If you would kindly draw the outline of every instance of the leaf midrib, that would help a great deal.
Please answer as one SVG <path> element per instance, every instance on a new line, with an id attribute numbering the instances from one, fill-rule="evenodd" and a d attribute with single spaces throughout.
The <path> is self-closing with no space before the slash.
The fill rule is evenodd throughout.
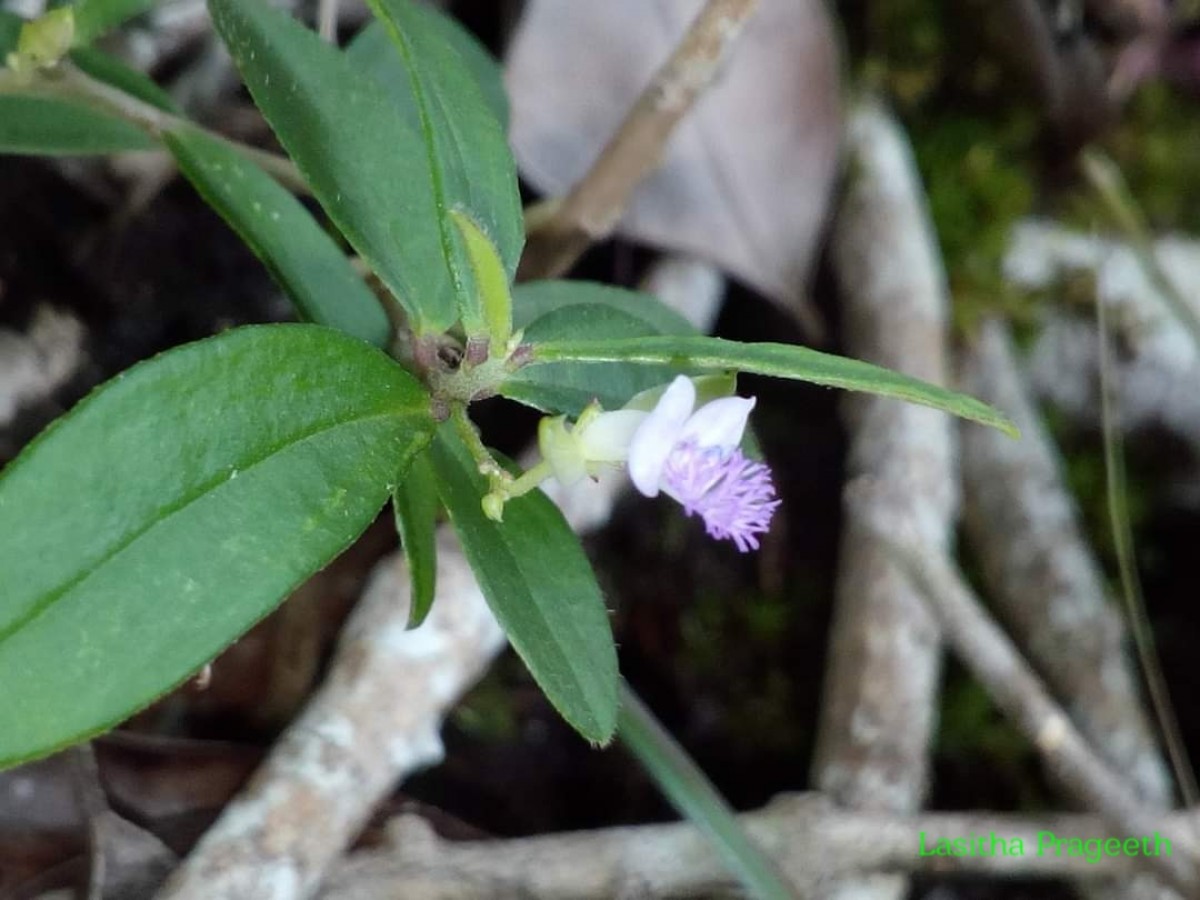
<path id="1" fill-rule="evenodd" d="M 371 4 L 376 8 L 386 30 L 391 37 L 409 73 L 429 170 L 436 215 L 436 222 L 445 265 L 454 288 L 456 308 L 460 314 L 465 289 L 455 261 L 453 245 L 447 213 L 446 189 L 442 171 L 439 165 L 434 131 L 424 89 L 410 44 L 383 5 L 377 1 Z"/>
<path id="2" fill-rule="evenodd" d="M 229 482 L 228 469 L 204 482 L 193 491 L 184 495 L 175 503 L 162 508 L 145 526 L 135 529 L 111 546 L 90 566 L 44 594 L 43 598 L 8 626 L 0 629 L 0 648 L 12 637 L 44 614 L 66 595 L 100 570 L 151 531 L 185 510 L 221 485 Z M 323 435 L 341 428 L 387 418 L 404 416 L 402 412 L 390 411 L 320 425 L 292 439 L 271 447 L 245 465 L 231 464 L 240 474 L 250 472 L 280 453 Z"/>

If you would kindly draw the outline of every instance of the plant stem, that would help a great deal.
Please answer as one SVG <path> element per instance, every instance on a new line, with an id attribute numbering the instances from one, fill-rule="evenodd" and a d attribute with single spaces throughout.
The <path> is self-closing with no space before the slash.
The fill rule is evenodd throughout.
<path id="1" fill-rule="evenodd" d="M 240 143 L 204 128 L 184 118 L 165 111 L 91 77 L 66 60 L 53 69 L 35 73 L 32 81 L 24 81 L 10 71 L 0 70 L 0 94 L 27 94 L 78 101 L 94 110 L 116 116 L 145 131 L 157 140 L 167 131 L 185 127 L 198 129 L 234 148 L 269 173 L 290 190 L 304 195 L 311 192 L 308 184 L 290 159 Z"/>
<path id="2" fill-rule="evenodd" d="M 1185 806 L 1192 807 L 1199 801 L 1196 777 L 1190 762 L 1170 696 L 1147 616 L 1143 591 L 1137 569 L 1135 548 L 1127 502 L 1128 493 L 1124 453 L 1116 413 L 1110 345 L 1103 299 L 1097 296 L 1096 307 L 1098 328 L 1101 413 L 1108 510 L 1126 615 L 1150 698 Z"/>
<path id="3" fill-rule="evenodd" d="M 639 761 L 679 812 L 694 823 L 709 839 L 745 887 L 761 900 L 795 900 L 797 895 L 780 869 L 749 836 L 737 820 L 735 813 L 695 763 L 657 720 L 633 690 L 622 680 L 621 687 L 621 707 L 618 720 L 618 736 Z"/>
<path id="4" fill-rule="evenodd" d="M 465 405 L 461 403 L 454 403 L 451 407 L 451 416 L 454 422 L 457 432 L 469 450 L 480 472 L 492 479 L 499 477 L 510 477 L 496 461 L 483 443 L 477 429 L 469 418 Z"/>
<path id="5" fill-rule="evenodd" d="M 1200 353 L 1200 315 L 1184 297 L 1164 269 L 1157 255 L 1149 229 L 1116 164 L 1103 153 L 1093 148 L 1085 151 L 1081 156 L 1082 168 L 1087 179 L 1108 211 L 1115 224 L 1124 233 L 1139 263 L 1172 312 L 1189 333 Z"/>

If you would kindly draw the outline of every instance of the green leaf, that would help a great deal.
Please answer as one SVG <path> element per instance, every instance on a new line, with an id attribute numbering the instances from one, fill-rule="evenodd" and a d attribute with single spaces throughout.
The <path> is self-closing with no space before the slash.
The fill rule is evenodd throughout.
<path id="1" fill-rule="evenodd" d="M 230 145 L 187 126 L 165 134 L 165 141 L 184 174 L 204 198 L 242 237 L 293 299 L 302 316 L 315 323 L 333 327 L 382 347 L 388 344 L 391 328 L 380 302 L 354 270 L 344 254 L 293 195 Z"/>
<path id="2" fill-rule="evenodd" d="M 415 628 L 424 621 L 433 603 L 436 587 L 436 520 L 439 507 L 432 465 L 427 453 L 421 453 L 415 458 L 407 476 L 393 489 L 392 500 L 396 523 L 405 555 L 411 583 L 411 595 L 408 628 Z"/>
<path id="3" fill-rule="evenodd" d="M 181 113 L 171 96 L 146 75 L 113 56 L 90 47 L 74 50 L 70 56 L 76 66 L 92 78 L 108 84 L 168 113 L 177 114 Z"/>
<path id="4" fill-rule="evenodd" d="M 37 439 L 0 476 L 0 756 L 1 767 L 39 756 L 104 730 L 153 700 L 215 655 L 354 539 L 375 516 L 412 457 L 433 433 L 428 396 L 415 380 L 375 348 L 333 330 L 306 324 L 247 327 L 176 349 L 136 366 L 94 393 Z"/>
<path id="5" fill-rule="evenodd" d="M 0 95 L 0 153 L 12 154 L 63 155 L 87 155 L 151 149 L 158 145 L 138 128 L 117 117 L 95 111 L 77 102 L 24 95 Z"/>
<path id="6" fill-rule="evenodd" d="M 0 8 L 0 61 L 6 59 L 9 53 L 16 51 L 22 27 L 25 21 L 22 17 Z"/>
<path id="7" fill-rule="evenodd" d="M 483 45 L 454 19 L 430 7 L 432 24 L 441 30 L 443 39 L 455 49 L 474 78 L 489 109 L 507 133 L 510 109 L 500 66 Z M 391 42 L 381 22 L 375 21 L 362 30 L 351 42 L 346 51 L 357 65 L 368 71 L 388 89 L 407 85 L 408 79 L 396 47 Z"/>
<path id="8" fill-rule="evenodd" d="M 86 155 L 150 149 L 158 146 L 144 131 L 116 116 L 94 110 L 79 102 L 32 95 L 0 94 L 0 153 L 54 155 Z M 72 51 L 71 60 L 87 74 L 169 112 L 176 111 L 170 97 L 149 78 L 108 54 L 88 48 Z M 0 9 L 0 62 L 16 48 L 25 19 Z"/>
<path id="9" fill-rule="evenodd" d="M 517 286 L 514 292 L 514 325 L 525 330 L 524 341 L 534 344 L 546 341 L 605 338 L 610 339 L 666 334 L 693 335 L 697 333 L 687 321 L 651 295 L 588 282 L 570 281 L 545 281 Z M 666 366 L 631 366 L 621 363 L 559 362 L 519 369 L 500 386 L 500 394 L 546 412 L 576 415 L 595 398 L 607 409 L 621 408 L 633 395 L 668 382 L 679 370 Z"/>
<path id="10" fill-rule="evenodd" d="M 463 326 L 468 338 L 490 337 L 491 355 L 499 356 L 505 352 L 513 330 L 512 319 L 512 300 L 508 278 L 495 246 L 467 214 L 456 210 L 450 214 L 467 251 L 477 293 L 478 303 L 470 307 L 470 314 L 464 312 Z"/>
<path id="11" fill-rule="evenodd" d="M 458 318 L 455 282 L 446 267 L 436 262 L 445 258 L 444 237 L 420 124 L 406 120 L 376 81 L 365 77 L 344 54 L 283 13 L 257 0 L 209 0 L 214 24 L 229 48 L 255 100 L 332 220 L 409 313 L 417 333 L 442 332 Z"/>
<path id="12" fill-rule="evenodd" d="M 1014 437 L 1019 435 L 1017 429 L 1002 413 L 974 398 L 871 364 L 793 345 L 772 343 L 743 343 L 705 336 L 671 336 L 667 337 L 636 337 L 612 340 L 557 340 L 534 346 L 532 364 L 572 361 L 581 362 L 607 361 L 671 366 L 677 369 L 727 369 L 796 380 L 901 399 L 934 408 L 999 429 Z"/>
<path id="13" fill-rule="evenodd" d="M 488 487 L 451 421 L 440 427 L 431 449 L 439 493 L 486 599 L 519 655 L 558 712 L 587 739 L 600 744 L 609 742 L 616 728 L 618 675 L 616 655 L 605 605 L 593 573 L 579 541 L 552 502 L 539 490 L 507 502 L 502 524 L 485 517 L 480 502 Z"/>
<path id="14" fill-rule="evenodd" d="M 170 96 L 146 75 L 132 68 L 114 56 L 89 47 L 80 47 L 71 52 L 71 59 L 77 67 L 93 78 L 111 85 L 167 112 L 177 113 L 178 110 Z M 26 20 L 12 13 L 0 9 L 0 65 L 8 54 L 16 50 L 21 30 Z"/>
<path id="15" fill-rule="evenodd" d="M 156 0 L 79 0 L 74 4 L 75 24 L 75 42 L 78 47 L 86 45 L 130 19 L 147 11 L 154 6 Z"/>
<path id="16" fill-rule="evenodd" d="M 455 210 L 466 212 L 498 250 L 510 281 L 514 275 L 524 241 L 524 226 L 514 162 L 503 127 L 490 110 L 475 78 L 457 50 L 445 38 L 446 27 L 440 14 L 411 0 L 369 0 L 369 5 L 383 24 L 395 47 L 407 83 L 397 83 L 389 93 L 407 120 L 418 124 L 424 143 L 442 228 L 445 265 L 459 288 L 459 308 L 465 319 L 478 308 L 477 291 L 471 289 L 472 273 L 462 241 L 448 215 Z"/>

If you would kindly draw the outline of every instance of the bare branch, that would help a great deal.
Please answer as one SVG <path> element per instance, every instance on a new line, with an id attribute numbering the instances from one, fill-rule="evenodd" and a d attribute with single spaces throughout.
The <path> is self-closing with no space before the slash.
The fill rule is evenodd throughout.
<path id="1" fill-rule="evenodd" d="M 698 831 L 686 824 L 635 826 L 512 840 L 455 842 L 439 839 L 422 819 L 405 815 L 392 823 L 390 847 L 349 856 L 331 875 L 320 895 L 323 900 L 388 900 L 401 895 L 410 900 L 476 900 L 519 897 L 523 900 L 592 900 L 624 896 L 664 898 L 736 894 L 737 887 Z M 964 875 L 969 874 L 1008 878 L 1070 878 L 1096 880 L 1131 876 L 1139 870 L 1136 858 L 1104 855 L 1093 862 L 1079 855 L 1059 854 L 1053 839 L 1105 840 L 1114 834 L 1106 822 L 1097 816 L 1055 815 L 1037 817 L 984 813 L 929 813 L 911 817 L 838 809 L 818 795 L 795 795 L 778 799 L 764 809 L 740 816 L 747 828 L 798 884 L 810 885 L 810 896 L 827 898 L 830 883 L 856 873 Z M 921 848 L 967 836 L 984 838 L 985 855 L 921 855 Z M 1158 823 L 1160 829 L 1183 830 L 1194 821 L 1177 814 Z M 991 842 L 992 834 L 1002 841 L 1004 852 Z"/>
<path id="2" fill-rule="evenodd" d="M 854 507 L 848 506 L 842 542 L 832 639 L 814 767 L 816 784 L 838 802 L 852 808 L 908 812 L 921 808 L 928 779 L 928 750 L 936 713 L 942 649 L 937 629 L 923 602 Z M 846 350 L 850 354 L 938 383 L 946 382 L 948 289 L 906 136 L 884 109 L 869 100 L 851 111 L 848 142 L 856 173 L 839 210 L 833 237 L 833 263 L 841 287 Z M 952 427 L 943 413 L 866 395 L 846 395 L 842 403 L 851 435 L 850 472 L 879 484 L 878 502 L 872 513 L 881 521 L 919 520 L 920 540 L 940 549 L 948 546 L 957 506 L 956 461 Z M 900 898 L 907 889 L 902 877 L 844 886 L 847 897 Z"/>
<path id="3" fill-rule="evenodd" d="M 999 627 L 992 621 L 949 560 L 942 554 L 935 554 L 909 534 L 911 528 L 897 528 L 895 522 L 879 520 L 879 533 L 918 588 L 942 627 L 944 635 L 965 667 L 976 677 L 1000 709 L 1034 745 L 1048 771 L 1074 801 L 1103 815 L 1120 834 L 1145 835 L 1163 829 L 1163 812 L 1144 805 L 1120 773 L 1112 768 L 1094 751 Z M 1139 858 L 1187 897 L 1200 895 L 1200 875 L 1195 834 L 1189 830 L 1162 832 L 1172 841 L 1173 855 Z M 869 485 L 854 492 L 867 517 L 874 500 Z"/>
<path id="4" fill-rule="evenodd" d="M 553 277 L 563 274 L 590 244 L 611 234 L 634 188 L 657 164 L 674 129 L 719 72 L 758 0 L 709 0 L 674 52 L 649 84 L 585 176 L 554 209 L 536 231 L 532 231 L 519 269 L 521 279 Z"/>
<path id="5" fill-rule="evenodd" d="M 1107 598 L 1102 573 L 1079 528 L 1074 504 L 1062 481 L 1056 452 L 1025 390 L 1008 331 L 1001 323 L 989 320 L 963 358 L 962 388 L 1007 412 L 1021 430 L 1022 440 L 1015 441 L 991 429 L 963 427 L 963 462 L 967 530 L 980 559 L 993 600 L 1020 645 L 1060 699 L 1077 726 L 1108 763 L 1124 773 L 1148 807 L 1167 809 L 1171 800 L 1171 780 L 1139 697 L 1137 676 L 1126 652 L 1126 627 L 1117 607 Z M 1156 886 L 1121 883 L 1093 887 L 1086 893 L 1093 898 L 1132 900 L 1156 895 Z"/>
<path id="6" fill-rule="evenodd" d="M 963 427 L 963 461 L 967 526 L 995 602 L 1015 637 L 1086 737 L 1128 778 L 1149 805 L 1167 808 L 1171 799 L 1171 781 L 1138 695 L 1137 679 L 1126 652 L 1126 631 L 1118 608 L 1107 599 L 1102 572 L 1081 534 L 1074 504 L 1062 481 L 1056 452 L 1025 390 L 1007 329 L 998 322 L 988 322 L 964 358 L 962 388 L 1005 411 L 1022 431 L 1018 442 L 988 428 Z"/>
<path id="7" fill-rule="evenodd" d="M 439 734 L 442 720 L 462 692 L 473 683 L 503 645 L 503 635 L 487 607 L 455 540 L 445 531 L 439 537 L 438 598 L 422 628 L 406 632 L 408 580 L 397 557 L 386 559 L 376 570 L 343 635 L 327 681 L 279 741 L 244 793 L 234 799 L 158 896 L 162 900 L 188 900 L 219 896 L 281 900 L 311 895 L 327 867 L 357 835 L 376 803 L 399 779 L 440 760 L 443 752 Z"/>

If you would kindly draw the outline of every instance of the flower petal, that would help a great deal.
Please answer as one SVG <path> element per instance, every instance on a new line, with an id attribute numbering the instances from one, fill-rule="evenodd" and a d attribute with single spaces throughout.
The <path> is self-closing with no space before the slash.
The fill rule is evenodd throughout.
<path id="1" fill-rule="evenodd" d="M 717 447 L 726 452 L 738 446 L 745 431 L 749 415 L 756 403 L 755 398 L 725 397 L 706 404 L 689 417 L 681 431 L 679 439 L 682 443 L 693 439 L 699 447 Z"/>
<path id="2" fill-rule="evenodd" d="M 588 461 L 621 463 L 627 461 L 633 436 L 638 428 L 649 414 L 645 412 L 630 410 L 618 410 L 600 414 L 582 430 L 576 430 L 584 456 Z"/>
<path id="3" fill-rule="evenodd" d="M 635 432 L 629 447 L 629 475 L 638 491 L 648 497 L 657 497 L 662 472 L 668 457 L 678 442 L 682 428 L 692 412 L 695 402 L 695 387 L 685 376 L 677 376 Z"/>

